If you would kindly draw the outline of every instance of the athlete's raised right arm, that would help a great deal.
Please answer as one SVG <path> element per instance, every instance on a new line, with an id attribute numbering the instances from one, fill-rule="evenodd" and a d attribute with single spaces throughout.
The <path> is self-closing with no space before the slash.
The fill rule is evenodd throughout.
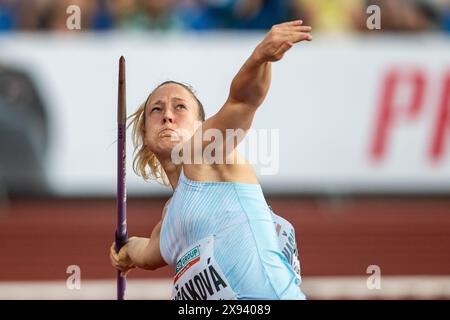
<path id="1" fill-rule="evenodd" d="M 206 120 L 196 132 L 191 140 L 191 148 L 195 148 L 195 141 L 202 141 L 202 151 L 211 144 L 211 139 L 203 139 L 203 135 L 207 130 L 212 129 L 218 130 L 224 138 L 223 144 L 224 150 L 223 155 L 227 156 L 226 152 L 230 153 L 232 150 L 226 149 L 227 131 L 231 129 L 235 130 L 242 129 L 245 133 L 251 128 L 254 116 L 258 108 L 263 102 L 268 92 L 271 81 L 271 63 L 282 59 L 284 55 L 293 45 L 302 41 L 311 41 L 312 37 L 310 34 L 311 26 L 303 26 L 303 21 L 297 20 L 274 25 L 263 39 L 257 46 L 233 79 L 230 88 L 229 95 L 225 103 L 218 112 Z M 244 134 L 238 138 L 238 143 L 233 145 L 233 151 L 239 142 L 243 140 Z"/>

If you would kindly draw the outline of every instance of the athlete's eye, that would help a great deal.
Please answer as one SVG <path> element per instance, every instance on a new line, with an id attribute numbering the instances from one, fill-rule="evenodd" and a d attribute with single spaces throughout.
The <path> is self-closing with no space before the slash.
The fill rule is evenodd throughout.
<path id="1" fill-rule="evenodd" d="M 158 107 L 155 107 L 151 109 L 151 113 L 153 113 L 155 111 L 159 111 L 162 109 Z"/>
<path id="2" fill-rule="evenodd" d="M 175 107 L 178 109 L 186 108 L 183 104 L 179 104 Z"/>

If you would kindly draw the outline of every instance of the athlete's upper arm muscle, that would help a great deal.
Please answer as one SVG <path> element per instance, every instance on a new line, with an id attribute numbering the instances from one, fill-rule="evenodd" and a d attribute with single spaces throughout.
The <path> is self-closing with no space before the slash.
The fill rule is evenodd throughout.
<path id="1" fill-rule="evenodd" d="M 164 219 L 167 209 L 168 203 L 170 202 L 170 198 L 166 203 L 163 211 L 161 220 L 157 224 L 154 228 L 151 234 L 148 244 L 145 249 L 145 256 L 148 257 L 147 266 L 148 264 L 148 269 L 153 270 L 167 265 L 162 256 L 160 250 L 160 234 L 162 223 Z"/>
<path id="2" fill-rule="evenodd" d="M 245 137 L 252 124 L 255 113 L 257 109 L 251 106 L 228 99 L 222 108 L 214 115 L 206 120 L 197 130 L 189 141 L 191 150 L 194 151 L 201 146 L 202 150 L 202 154 L 205 149 L 210 143 L 214 141 L 214 147 L 222 150 L 223 160 L 233 152 L 237 146 Z M 202 144 L 198 144 L 200 140 Z M 190 155 L 194 155 L 193 151 Z"/>

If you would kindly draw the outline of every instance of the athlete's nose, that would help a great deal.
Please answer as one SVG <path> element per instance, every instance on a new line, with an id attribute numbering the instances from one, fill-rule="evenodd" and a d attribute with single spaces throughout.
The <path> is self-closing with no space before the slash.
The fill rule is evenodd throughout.
<path id="1" fill-rule="evenodd" d="M 168 122 L 171 123 L 173 122 L 172 118 L 167 116 L 164 116 L 163 122 L 166 123 Z"/>
<path id="2" fill-rule="evenodd" d="M 164 113 L 163 118 L 163 122 L 164 124 L 168 122 L 171 123 L 173 122 L 173 116 L 170 110 L 166 109 L 166 111 Z"/>

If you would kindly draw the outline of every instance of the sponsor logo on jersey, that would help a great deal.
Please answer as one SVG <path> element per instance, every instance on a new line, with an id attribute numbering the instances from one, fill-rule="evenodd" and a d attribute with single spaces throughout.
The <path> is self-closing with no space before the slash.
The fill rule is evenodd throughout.
<path id="1" fill-rule="evenodd" d="M 199 246 L 197 246 L 187 252 L 182 258 L 177 261 L 175 277 L 174 278 L 174 283 L 191 267 L 200 260 L 200 253 Z"/>

